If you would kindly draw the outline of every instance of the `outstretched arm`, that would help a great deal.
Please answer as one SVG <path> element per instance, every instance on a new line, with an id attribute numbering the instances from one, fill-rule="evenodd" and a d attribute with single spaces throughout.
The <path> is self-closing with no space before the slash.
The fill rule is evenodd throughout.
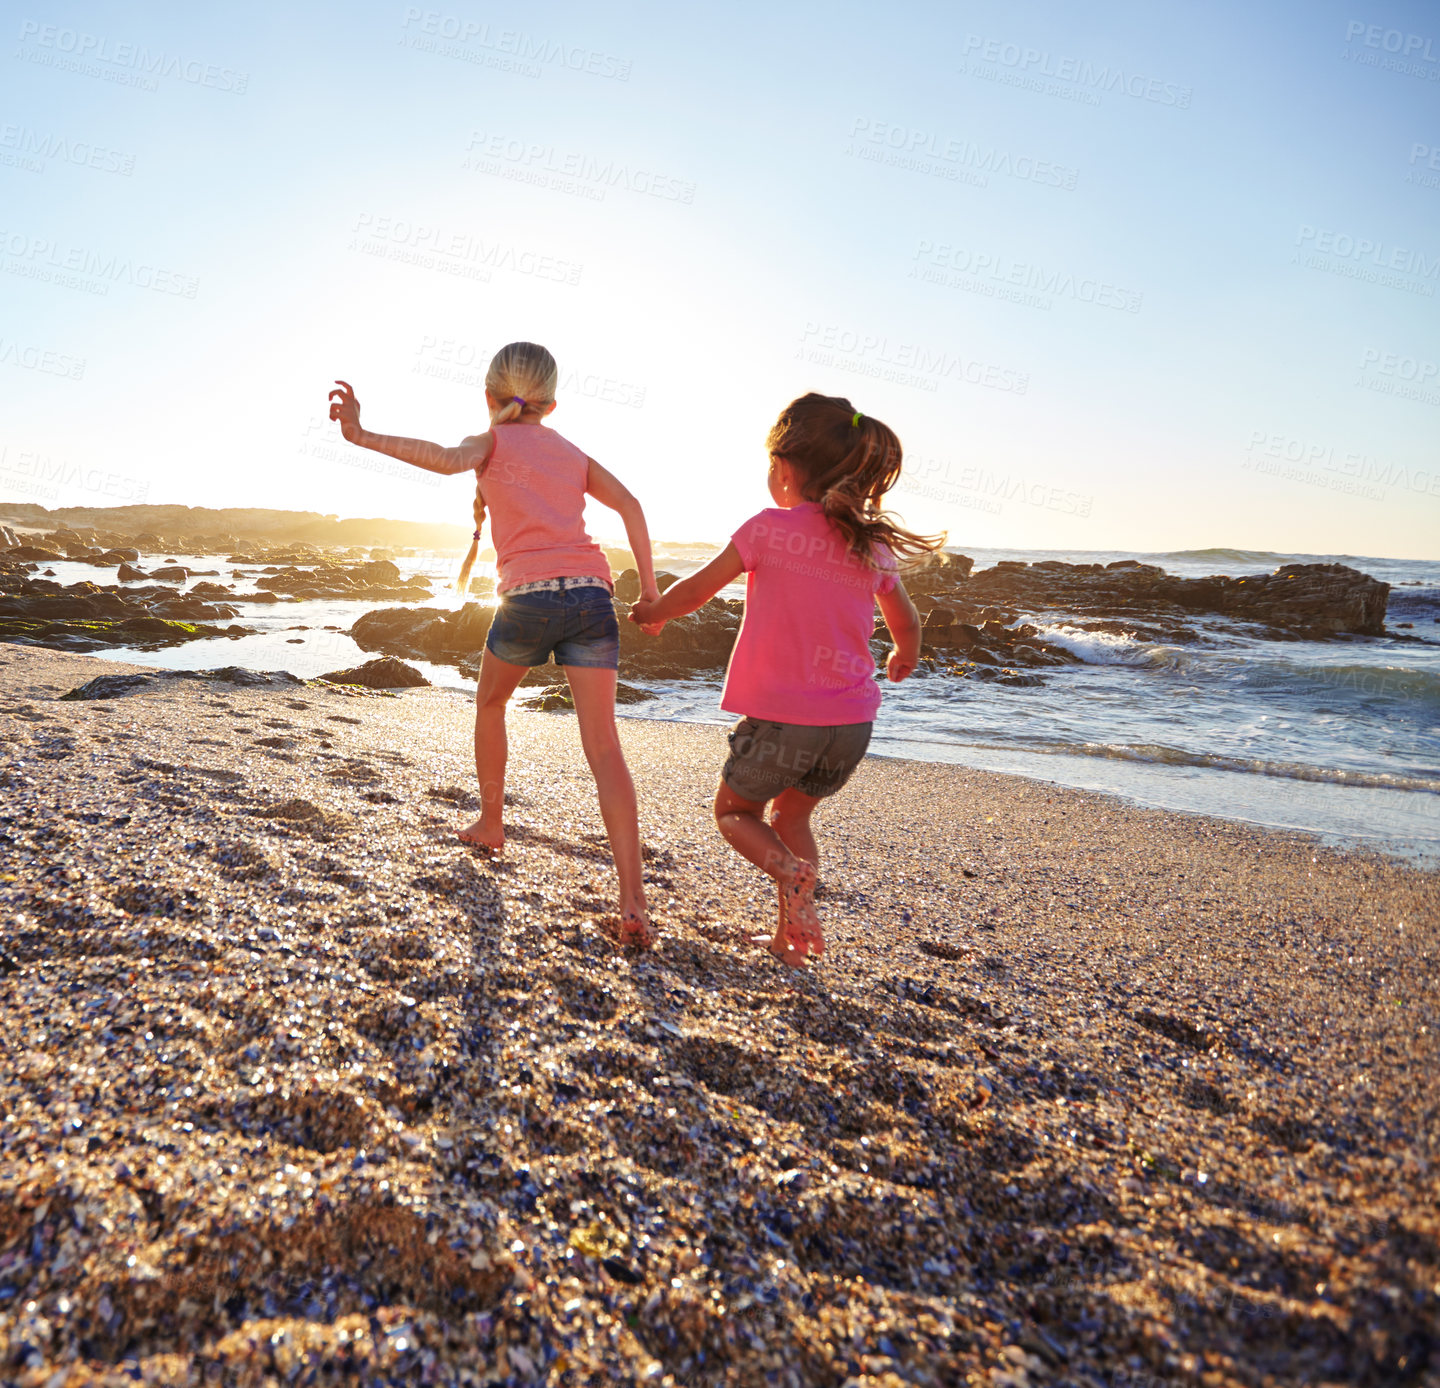
<path id="1" fill-rule="evenodd" d="M 329 419 L 340 422 L 343 437 L 349 442 L 396 458 L 406 463 L 434 473 L 453 474 L 478 468 L 488 459 L 493 448 L 493 435 L 489 432 L 468 438 L 456 447 L 446 447 L 429 441 L 399 436 L 380 435 L 362 428 L 359 417 L 360 405 L 352 387 L 344 381 L 336 381 L 340 389 L 330 391 Z"/>
<path id="2" fill-rule="evenodd" d="M 592 459 L 587 459 L 588 469 L 586 492 L 604 505 L 617 512 L 623 521 L 630 549 L 634 555 L 640 580 L 642 599 L 658 597 L 659 593 L 655 581 L 651 543 L 642 507 L 634 495 L 609 472 Z"/>
<path id="3" fill-rule="evenodd" d="M 642 601 L 632 607 L 630 619 L 648 630 L 652 625 L 658 630 L 665 622 L 695 610 L 736 579 L 743 570 L 743 561 L 732 542 L 710 563 L 693 575 L 672 585 L 664 594 L 654 601 Z"/>
<path id="4" fill-rule="evenodd" d="M 921 625 L 919 612 L 898 578 L 888 592 L 877 595 L 877 601 L 894 645 L 887 660 L 887 676 L 893 682 L 901 682 L 913 672 L 918 662 L 921 642 Z"/>

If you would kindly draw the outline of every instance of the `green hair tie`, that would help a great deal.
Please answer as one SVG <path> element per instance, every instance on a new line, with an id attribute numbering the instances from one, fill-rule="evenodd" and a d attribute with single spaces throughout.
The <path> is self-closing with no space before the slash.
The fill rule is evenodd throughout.
<path id="1" fill-rule="evenodd" d="M 853 428 L 858 428 L 863 415 L 857 411 L 852 416 L 851 424 Z"/>

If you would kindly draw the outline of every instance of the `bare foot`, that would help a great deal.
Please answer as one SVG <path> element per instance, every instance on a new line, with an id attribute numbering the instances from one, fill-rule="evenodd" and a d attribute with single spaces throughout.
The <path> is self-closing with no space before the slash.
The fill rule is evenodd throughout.
<path id="1" fill-rule="evenodd" d="M 749 937 L 750 943 L 764 947 L 780 962 L 791 968 L 804 968 L 807 955 L 806 946 L 790 937 L 777 934 L 775 935 L 755 935 Z"/>
<path id="2" fill-rule="evenodd" d="M 778 903 L 778 916 L 776 932 L 772 935 L 757 935 L 749 937 L 751 943 L 764 947 L 780 961 L 790 967 L 801 968 L 809 951 L 806 942 L 796 931 L 791 923 L 787 903 L 787 889 L 783 883 L 777 883 Z"/>
<path id="3" fill-rule="evenodd" d="M 788 878 L 779 879 L 783 914 L 790 924 L 790 934 L 801 941 L 809 952 L 823 957 L 825 946 L 814 898 L 817 876 L 814 866 L 803 860 L 797 859 L 795 868 Z"/>
<path id="4" fill-rule="evenodd" d="M 489 825 L 483 817 L 461 830 L 457 831 L 458 838 L 463 842 L 488 850 L 492 857 L 502 856 L 504 845 L 504 834 L 503 825 Z"/>
<path id="5" fill-rule="evenodd" d="M 631 909 L 622 913 L 620 925 L 620 943 L 643 949 L 654 943 L 655 933 L 647 916 L 639 910 Z"/>

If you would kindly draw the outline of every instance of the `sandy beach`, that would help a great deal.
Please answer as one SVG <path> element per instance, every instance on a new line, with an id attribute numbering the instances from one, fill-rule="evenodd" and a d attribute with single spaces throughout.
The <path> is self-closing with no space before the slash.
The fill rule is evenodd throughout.
<path id="1" fill-rule="evenodd" d="M 475 801 L 468 706 L 439 688 L 389 695 L 306 684 L 261 688 L 170 676 L 110 700 L 59 700 L 92 677 L 137 671 L 95 657 L 0 645 L 0 1001 L 0 1379 L 7 1383 L 589 1383 L 848 1385 L 1440 1384 L 1440 879 L 1394 862 L 1244 825 L 1135 808 L 1103 796 L 962 768 L 870 758 L 818 821 L 828 955 L 797 975 L 744 941 L 773 918 L 768 883 L 721 843 L 708 812 L 724 746 L 718 729 L 634 720 L 620 724 L 638 786 L 659 946 L 640 956 L 613 943 L 609 856 L 572 716 L 512 711 L 508 854 L 492 863 L 453 838 Z"/>

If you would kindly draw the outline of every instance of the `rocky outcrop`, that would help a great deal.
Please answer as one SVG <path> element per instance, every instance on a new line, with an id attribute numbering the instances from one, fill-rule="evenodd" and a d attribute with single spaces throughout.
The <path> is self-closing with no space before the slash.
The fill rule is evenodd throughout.
<path id="1" fill-rule="evenodd" d="M 432 608 L 381 609 L 363 614 L 348 632 L 363 650 L 457 666 L 467 673 L 477 668 L 494 608 L 471 602 L 457 611 Z M 617 604 L 620 610 L 621 672 L 651 678 L 679 678 L 701 671 L 723 670 L 739 628 L 742 603 L 714 599 L 694 613 L 667 624 L 659 637 L 648 637 L 626 619 L 628 605 Z"/>
<path id="2" fill-rule="evenodd" d="M 573 695 L 568 683 L 561 682 L 547 686 L 538 694 L 523 700 L 520 707 L 537 711 L 565 711 L 574 709 Z M 652 700 L 659 697 L 650 691 L 628 684 L 623 681 L 617 681 L 615 699 L 616 705 L 629 705 Z"/>
<path id="3" fill-rule="evenodd" d="M 988 607 L 1000 620 L 1015 621 L 1023 614 L 1054 620 L 1095 619 L 1118 621 L 1144 638 L 1185 641 L 1199 635 L 1188 624 L 1198 616 L 1218 616 L 1260 627 L 1267 638 L 1321 638 L 1344 634 L 1377 635 L 1383 632 L 1389 585 L 1341 564 L 1286 564 L 1271 574 L 1234 577 L 1180 578 L 1152 565 L 1127 560 L 1105 565 L 1044 561 L 1032 564 L 1007 561 L 954 582 L 946 582 L 941 571 L 925 571 L 908 585 L 917 594 L 970 613 Z M 1094 630 L 1093 620 L 1078 623 Z"/>
<path id="4" fill-rule="evenodd" d="M 124 647 L 146 650 L 154 650 L 195 640 L 248 635 L 252 629 L 239 626 L 222 627 L 208 624 L 179 622 L 150 616 L 136 616 L 113 620 L 37 619 L 0 615 L 0 641 L 43 646 L 82 653 Z"/>
<path id="5" fill-rule="evenodd" d="M 66 530 L 93 544 L 134 543 L 148 554 L 230 554 L 249 544 L 264 548 L 303 544 L 326 548 L 360 548 L 374 556 L 379 546 L 393 553 L 406 547 L 462 552 L 469 542 L 468 499 L 458 490 L 454 496 L 456 523 L 445 525 L 371 518 L 339 518 L 318 513 L 251 508 L 214 509 L 161 504 L 48 509 L 31 503 L 7 503 L 0 512 L 11 525 L 20 524 L 34 531 Z"/>
<path id="6" fill-rule="evenodd" d="M 1310 638 L 1350 634 L 1383 635 L 1390 585 L 1341 564 L 1295 564 L 1282 566 L 1272 574 L 1232 580 L 1223 590 L 1220 611 L 1235 618 L 1266 623 Z"/>
<path id="7" fill-rule="evenodd" d="M 620 603 L 621 672 L 649 678 L 681 678 L 698 672 L 719 671 L 725 667 L 739 630 L 743 613 L 743 601 L 716 598 L 711 600 L 692 613 L 667 623 L 658 636 L 650 637 L 628 619 L 628 606 Z"/>
<path id="8" fill-rule="evenodd" d="M 416 669 L 393 657 L 383 657 L 366 662 L 359 666 L 322 675 L 317 678 L 328 683 L 344 685 L 359 685 L 374 689 L 388 689 L 429 686 L 431 682 Z"/>
<path id="9" fill-rule="evenodd" d="M 57 551 L 29 544 L 24 544 L 10 549 L 4 556 L 7 560 L 29 563 L 51 563 L 63 561 L 65 556 Z"/>
<path id="10" fill-rule="evenodd" d="M 415 602 L 431 596 L 428 580 L 421 574 L 402 581 L 399 568 L 391 561 L 379 560 L 356 564 L 345 564 L 327 561 L 317 563 L 312 560 L 307 567 L 269 565 L 262 567 L 256 581 L 268 590 L 300 600 L 335 598 L 339 599 L 387 602 Z M 237 593 L 236 601 L 244 601 L 246 595 Z"/>
<path id="11" fill-rule="evenodd" d="M 252 628 L 221 624 L 238 615 L 234 606 L 213 603 L 163 587 L 104 587 L 86 582 L 63 586 L 57 582 L 30 576 L 25 565 L 10 563 L 8 554 L 0 559 L 0 640 L 86 652 L 122 646 L 154 649 L 198 639 L 249 635 Z"/>
<path id="12" fill-rule="evenodd" d="M 477 662 L 487 634 L 493 608 L 476 603 L 469 603 L 457 610 L 430 608 L 384 608 L 365 613 L 354 624 L 348 633 L 363 650 L 450 665 L 463 665 L 467 659 Z"/>
<path id="13" fill-rule="evenodd" d="M 20 545 L 20 540 L 16 532 L 6 525 L 0 525 L 0 550 L 16 547 Z"/>
<path id="14" fill-rule="evenodd" d="M 280 688 L 305 684 L 301 679 L 287 671 L 253 671 L 233 666 L 201 671 L 158 671 L 96 677 L 58 697 L 65 701 L 106 700 L 125 697 L 178 680 L 198 680 L 250 688 Z"/>

